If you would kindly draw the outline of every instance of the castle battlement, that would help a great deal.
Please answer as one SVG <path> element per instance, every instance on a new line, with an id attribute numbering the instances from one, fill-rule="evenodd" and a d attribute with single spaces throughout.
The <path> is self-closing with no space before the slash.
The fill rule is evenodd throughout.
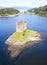
<path id="1" fill-rule="evenodd" d="M 27 22 L 23 20 L 18 20 L 16 23 L 16 32 L 22 32 L 27 29 Z"/>

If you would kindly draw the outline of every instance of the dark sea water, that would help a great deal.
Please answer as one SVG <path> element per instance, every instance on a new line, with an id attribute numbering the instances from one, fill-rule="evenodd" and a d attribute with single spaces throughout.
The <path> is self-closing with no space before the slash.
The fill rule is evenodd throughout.
<path id="1" fill-rule="evenodd" d="M 32 14 L 33 15 L 29 14 L 23 14 L 21 15 L 20 15 L 16 17 L 12 17 L 8 18 L 10 17 L 6 18 L 0 18 L 0 65 L 47 65 L 47 18 L 39 16 Z M 12 60 L 9 56 L 8 45 L 5 44 L 5 40 L 16 31 L 16 24 L 17 20 L 21 20 L 19 19 L 26 20 L 28 25 L 28 29 L 35 30 L 44 34 L 43 39 L 41 42 L 35 45 L 29 47 L 22 52 L 17 58 L 13 59 Z"/>

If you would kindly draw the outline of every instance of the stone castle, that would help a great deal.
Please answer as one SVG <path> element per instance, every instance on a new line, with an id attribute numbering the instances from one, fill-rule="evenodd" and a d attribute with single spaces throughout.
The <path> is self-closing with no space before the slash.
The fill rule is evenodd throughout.
<path id="1" fill-rule="evenodd" d="M 23 20 L 20 20 L 16 22 L 16 32 L 22 32 L 27 29 L 27 22 Z"/>

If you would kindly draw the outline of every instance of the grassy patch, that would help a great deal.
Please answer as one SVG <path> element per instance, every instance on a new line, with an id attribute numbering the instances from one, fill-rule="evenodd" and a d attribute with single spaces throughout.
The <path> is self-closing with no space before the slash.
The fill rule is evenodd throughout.
<path id="1" fill-rule="evenodd" d="M 25 30 L 25 35 L 31 35 L 29 34 L 34 35 L 36 34 L 36 31 L 32 30 Z"/>
<path id="2" fill-rule="evenodd" d="M 32 36 L 36 35 L 36 31 L 32 30 L 26 30 L 23 32 L 15 32 L 12 36 L 11 35 L 12 39 L 22 42 L 27 40 L 29 38 L 27 37 L 31 35 Z M 23 34 L 24 34 L 24 35 L 23 36 Z"/>

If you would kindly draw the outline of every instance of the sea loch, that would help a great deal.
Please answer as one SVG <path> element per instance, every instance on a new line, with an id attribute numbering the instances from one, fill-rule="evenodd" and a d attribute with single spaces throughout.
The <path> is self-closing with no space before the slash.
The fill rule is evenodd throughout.
<path id="1" fill-rule="evenodd" d="M 32 14 L 33 15 L 29 14 L 22 14 L 16 17 L 12 17 L 8 18 L 10 17 L 6 18 L 0 18 L 0 64 L 3 64 L 8 65 L 6 64 L 10 65 L 11 64 L 11 65 L 15 63 L 15 64 L 19 65 L 28 65 L 28 63 L 31 64 L 36 64 L 36 63 L 41 65 L 45 65 L 45 62 L 47 65 L 47 28 L 46 30 L 47 26 L 47 18 L 39 16 Z M 28 29 L 32 30 L 30 29 L 35 30 L 36 30 L 36 31 L 44 33 L 43 40 L 43 41 L 38 44 L 37 44 L 33 46 L 31 46 L 24 50 L 19 56 L 16 60 L 16 63 L 15 60 L 12 62 L 10 60 L 10 58 L 8 54 L 10 52 L 7 52 L 7 47 L 9 47 L 5 44 L 5 40 L 11 35 L 12 35 L 12 32 L 13 34 L 16 30 L 16 21 L 20 19 L 22 19 L 27 21 Z M 24 64 L 23 63 L 24 60 Z M 43 62 L 44 62 L 44 63 L 43 64 Z"/>

